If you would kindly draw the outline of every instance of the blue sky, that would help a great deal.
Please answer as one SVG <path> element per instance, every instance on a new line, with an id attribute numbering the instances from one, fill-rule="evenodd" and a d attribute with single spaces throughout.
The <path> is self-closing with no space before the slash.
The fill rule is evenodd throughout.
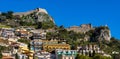
<path id="1" fill-rule="evenodd" d="M 75 25 L 85 24 L 90 23 L 94 26 L 106 25 L 106 23 L 109 27 L 111 31 L 112 35 L 113 36 L 120 39 L 120 25 L 119 27 L 120 21 L 120 1 L 118 0 L 0 0 L 0 10 L 1 12 L 5 12 L 11 10 L 15 12 L 23 12 L 28 11 L 34 9 L 38 7 L 43 8 L 45 8 L 52 17 L 54 18 L 55 22 L 58 26 L 63 25 L 66 27 L 72 26 Z"/>

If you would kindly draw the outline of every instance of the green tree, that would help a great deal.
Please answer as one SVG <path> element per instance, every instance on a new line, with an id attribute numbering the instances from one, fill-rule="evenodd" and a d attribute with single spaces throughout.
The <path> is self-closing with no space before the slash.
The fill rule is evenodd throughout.
<path id="1" fill-rule="evenodd" d="M 42 27 L 42 22 L 38 22 L 37 25 L 37 29 L 43 28 Z"/>
<path id="2" fill-rule="evenodd" d="M 96 56 L 95 55 L 95 50 L 93 50 L 92 57 Z"/>
<path id="3" fill-rule="evenodd" d="M 18 42 L 25 43 L 25 44 L 29 44 L 30 41 L 26 39 L 18 39 Z"/>
<path id="4" fill-rule="evenodd" d="M 82 55 L 77 54 L 76 58 L 74 59 L 92 59 L 90 57 Z"/>
<path id="5" fill-rule="evenodd" d="M 13 17 L 13 11 L 8 11 L 7 13 L 7 17 L 8 19 L 12 19 Z"/>
<path id="6" fill-rule="evenodd" d="M 2 14 L 1 12 L 1 15 L 6 16 L 7 19 L 13 19 L 13 11 L 8 11 L 7 13 L 3 12 Z"/>
<path id="7" fill-rule="evenodd" d="M 42 22 L 42 29 L 46 29 L 53 28 L 55 26 L 53 22 L 54 21 L 46 21 Z"/>
<path id="8" fill-rule="evenodd" d="M 120 59 L 120 54 L 115 54 L 111 56 L 114 58 L 112 59 Z"/>
<path id="9" fill-rule="evenodd" d="M 58 28 L 63 29 L 64 29 L 64 26 L 62 25 Z"/>
<path id="10" fill-rule="evenodd" d="M 15 55 L 15 59 L 19 59 L 19 57 L 17 53 Z"/>
<path id="11" fill-rule="evenodd" d="M 80 55 L 78 53 L 75 59 L 80 59 Z"/>
<path id="12" fill-rule="evenodd" d="M 30 51 L 31 46 L 29 42 L 28 44 L 28 48 Z"/>
<path id="13" fill-rule="evenodd" d="M 97 54 L 97 55 L 92 58 L 94 59 L 113 59 L 110 57 L 108 57 Z"/>
<path id="14" fill-rule="evenodd" d="M 0 59 L 2 59 L 2 52 L 0 52 Z"/>

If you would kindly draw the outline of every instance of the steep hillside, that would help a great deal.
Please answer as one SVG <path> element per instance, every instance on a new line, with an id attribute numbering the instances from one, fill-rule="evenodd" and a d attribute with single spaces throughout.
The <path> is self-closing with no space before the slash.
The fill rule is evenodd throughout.
<path id="1" fill-rule="evenodd" d="M 106 51 L 104 52 L 110 54 L 114 51 L 120 52 L 120 41 L 112 37 L 111 36 L 110 30 L 108 26 L 104 26 L 94 27 L 90 24 L 83 24 L 80 26 L 73 27 L 71 28 L 67 28 L 67 29 L 62 26 L 60 26 L 60 27 L 53 29 L 57 31 L 53 32 L 48 32 L 47 35 L 47 39 L 52 39 L 50 38 L 54 39 L 58 39 L 64 41 L 65 41 L 69 44 L 70 44 L 72 49 L 76 49 L 78 45 L 79 46 L 84 45 L 89 45 L 93 44 L 91 45 L 96 45 L 100 47 L 100 50 Z"/>
<path id="2" fill-rule="evenodd" d="M 54 20 L 53 19 L 48 13 L 45 9 L 39 8 L 37 8 L 37 9 L 25 12 L 12 13 L 14 12 L 10 11 L 6 12 L 8 13 L 1 13 L 0 18 L 0 23 L 14 27 L 21 26 L 34 26 L 36 28 L 41 28 L 45 29 L 54 27 L 55 23 L 54 25 Z"/>
<path id="3" fill-rule="evenodd" d="M 54 21 L 53 22 L 55 21 L 51 18 L 51 15 L 50 17 L 48 13 L 45 9 L 39 8 L 35 8 L 37 9 L 30 11 L 26 12 L 22 12 L 18 13 L 20 12 L 16 13 L 13 13 L 13 15 L 22 17 L 24 20 L 25 22 L 27 20 L 29 22 L 32 20 L 38 22 L 50 21 Z"/>

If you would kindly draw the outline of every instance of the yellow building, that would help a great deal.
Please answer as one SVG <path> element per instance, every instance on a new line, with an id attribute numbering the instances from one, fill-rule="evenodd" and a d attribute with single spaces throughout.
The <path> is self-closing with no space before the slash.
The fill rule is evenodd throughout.
<path id="1" fill-rule="evenodd" d="M 43 50 L 51 52 L 52 51 L 56 49 L 59 49 L 70 50 L 70 45 L 68 44 L 44 44 L 43 46 Z"/>
<path id="2" fill-rule="evenodd" d="M 33 59 L 33 57 L 34 51 L 29 50 L 27 44 L 20 43 L 20 46 L 18 47 L 20 47 L 18 52 L 22 54 L 26 54 L 26 56 L 29 56 L 29 59 Z"/>

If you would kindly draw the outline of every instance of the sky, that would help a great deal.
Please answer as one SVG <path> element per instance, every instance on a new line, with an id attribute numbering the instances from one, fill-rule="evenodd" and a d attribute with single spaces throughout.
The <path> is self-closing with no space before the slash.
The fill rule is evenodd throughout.
<path id="1" fill-rule="evenodd" d="M 47 10 L 49 14 L 53 17 L 55 22 L 58 26 L 63 25 L 66 27 L 74 26 L 76 25 L 78 26 L 82 24 L 86 24 L 90 23 L 94 26 L 108 25 L 111 31 L 112 36 L 116 38 L 120 39 L 120 24 L 119 26 L 120 22 L 120 0 L 0 0 L 0 12 L 12 11 L 17 12 L 23 12 L 35 9 L 36 8 L 43 8 Z"/>

